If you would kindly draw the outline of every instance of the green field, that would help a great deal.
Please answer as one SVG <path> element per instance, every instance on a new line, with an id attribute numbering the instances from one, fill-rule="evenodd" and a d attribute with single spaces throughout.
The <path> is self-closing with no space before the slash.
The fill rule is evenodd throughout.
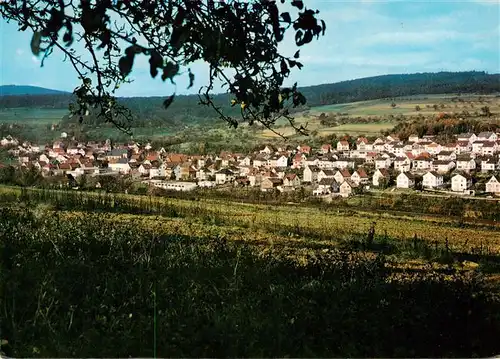
<path id="1" fill-rule="evenodd" d="M 318 136 L 351 134 L 356 136 L 360 135 L 377 136 L 383 131 L 390 130 L 397 122 L 396 117 L 407 117 L 419 115 L 432 116 L 440 112 L 446 112 L 451 113 L 465 111 L 472 113 L 479 111 L 481 107 L 487 105 L 493 113 L 500 113 L 500 98 L 491 96 L 462 95 L 459 100 L 452 101 L 453 95 L 420 95 L 394 99 L 396 107 L 391 107 L 392 100 L 378 100 L 314 107 L 303 113 L 295 114 L 295 124 L 306 126 L 310 133 L 314 132 Z M 279 139 L 279 135 L 268 129 L 258 128 L 248 128 L 241 126 L 236 130 L 226 128 L 221 120 L 214 120 L 213 125 L 193 126 L 188 129 L 182 130 L 165 127 L 154 128 L 150 127 L 132 128 L 133 138 L 139 140 L 160 140 L 166 137 L 175 136 L 182 136 L 186 142 L 183 148 L 197 148 L 201 144 L 211 142 L 214 150 L 218 151 L 222 150 L 222 144 L 227 143 L 229 147 L 239 151 L 253 146 L 258 143 L 272 139 Z M 0 110 L 0 124 L 24 124 L 20 137 L 35 141 L 49 141 L 59 137 L 62 129 L 52 132 L 47 132 L 47 126 L 59 123 L 62 117 L 67 114 L 67 110 L 61 109 L 39 109 L 18 108 Z M 108 127 L 88 129 L 86 133 L 91 139 L 99 139 L 110 138 L 116 141 L 127 141 L 131 137 L 116 129 Z M 297 136 L 295 132 L 286 119 L 279 119 L 274 127 L 275 131 L 284 136 L 300 141 L 308 140 L 312 137 Z M 335 126 L 321 125 L 319 117 L 323 113 L 327 115 L 336 115 L 345 123 Z M 368 123 L 353 123 L 360 118 L 368 120 Z M 415 109 L 416 105 L 420 106 L 420 112 Z M 432 105 L 438 105 L 437 110 Z M 215 137 L 215 131 L 220 135 Z"/>
<path id="2" fill-rule="evenodd" d="M 478 227 L 463 229 L 444 219 L 427 216 L 421 219 L 324 210 L 294 206 L 270 206 L 200 199 L 195 201 L 168 198 L 67 191 L 45 191 L 0 187 L 0 233 L 3 256 L 1 278 L 4 288 L 2 292 L 2 350 L 10 357 L 95 357 L 100 356 L 143 357 L 489 357 L 497 354 L 497 339 L 500 332 L 498 285 L 490 280 L 499 270 L 497 259 L 499 239 L 498 230 Z M 477 259 L 477 263 L 459 258 L 464 251 Z M 482 244 L 486 237 L 490 239 L 491 251 L 487 253 Z M 369 232 L 373 221 L 377 221 L 375 234 Z"/>
<path id="3" fill-rule="evenodd" d="M 68 114 L 68 109 L 47 109 L 25 108 L 12 108 L 10 109 L 0 109 L 0 123 L 13 123 L 29 125 L 45 125 L 58 124 L 64 116 Z"/>
<path id="4" fill-rule="evenodd" d="M 396 123 L 393 117 L 398 116 L 432 116 L 442 112 L 460 112 L 465 110 L 472 113 L 479 110 L 483 106 L 489 106 L 492 113 L 500 113 L 500 98 L 490 95 L 483 96 L 475 95 L 464 95 L 460 97 L 461 102 L 453 102 L 451 98 L 458 98 L 456 95 L 419 95 L 393 99 L 383 99 L 313 107 L 308 111 L 295 115 L 295 120 L 297 124 L 307 125 L 308 131 L 317 131 L 319 135 L 340 134 L 349 134 L 358 135 L 363 134 L 377 136 L 381 131 L 391 129 Z M 343 124 L 336 127 L 322 126 L 318 117 L 322 114 L 331 115 L 342 114 L 338 116 L 345 119 L 368 118 L 380 122 Z M 289 126 L 285 120 L 281 120 L 277 125 L 276 131 L 285 136 L 295 136 L 295 131 Z M 267 129 L 258 134 L 262 138 L 278 138 L 279 136 Z M 397 105 L 393 109 L 391 105 L 393 101 Z M 419 111 L 415 110 L 417 105 L 421 107 Z M 433 108 L 434 104 L 438 105 L 437 109 Z"/>
<path id="5" fill-rule="evenodd" d="M 490 95 L 481 96 L 477 95 L 466 95 L 459 97 L 465 102 L 453 102 L 451 98 L 457 98 L 457 95 L 442 94 L 444 95 L 423 95 L 409 96 L 402 98 L 374 100 L 332 105 L 321 106 L 312 108 L 310 113 L 314 115 L 318 115 L 322 113 L 348 113 L 350 117 L 363 116 L 385 116 L 401 114 L 408 115 L 415 115 L 419 113 L 426 114 L 431 114 L 441 112 L 460 111 L 464 109 L 471 109 L 469 102 L 475 103 L 478 110 L 481 105 L 479 98 L 485 99 L 484 105 L 488 104 L 493 112 L 500 110 L 500 101 L 497 97 Z M 444 104 L 445 108 L 436 110 L 432 108 L 427 108 L 426 104 L 431 106 L 435 104 Z M 414 109 L 418 104 L 422 110 L 418 112 Z M 394 109 L 390 106 L 393 101 L 397 105 Z"/>

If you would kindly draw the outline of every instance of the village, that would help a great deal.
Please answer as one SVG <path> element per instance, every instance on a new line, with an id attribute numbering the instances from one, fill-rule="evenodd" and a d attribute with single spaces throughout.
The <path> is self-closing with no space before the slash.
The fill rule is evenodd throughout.
<path id="1" fill-rule="evenodd" d="M 307 145 L 276 147 L 272 145 L 263 145 L 252 153 L 235 153 L 223 152 L 217 155 L 190 155 L 178 153 L 170 153 L 163 148 L 154 148 L 148 143 L 143 145 L 135 142 L 124 144 L 111 144 L 111 141 L 81 143 L 63 137 L 49 145 L 42 145 L 24 142 L 10 136 L 1 139 L 0 144 L 14 158 L 18 167 L 37 169 L 44 177 L 55 176 L 77 179 L 82 176 L 129 176 L 136 181 L 167 190 L 188 191 L 198 188 L 219 188 L 250 187 L 259 188 L 263 191 L 289 192 L 304 187 L 314 196 L 331 197 L 336 196 L 347 197 L 368 191 L 393 189 L 440 192 L 461 195 L 477 195 L 481 193 L 500 195 L 500 177 L 496 171 L 500 170 L 500 135 L 492 132 L 459 134 L 453 143 L 441 144 L 436 141 L 434 136 L 410 136 L 406 142 L 394 136 L 380 137 L 371 141 L 364 137 L 338 141 L 335 145 L 325 144 L 318 148 L 312 148 Z M 480 178 L 484 186 L 476 186 Z"/>

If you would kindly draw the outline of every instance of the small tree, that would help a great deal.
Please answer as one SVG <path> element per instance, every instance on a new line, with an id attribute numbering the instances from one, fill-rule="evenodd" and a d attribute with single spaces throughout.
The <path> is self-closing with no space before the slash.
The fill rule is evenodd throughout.
<path id="1" fill-rule="evenodd" d="M 483 116 L 490 117 L 492 114 L 490 110 L 489 106 L 485 106 L 481 108 L 481 115 Z"/>
<path id="2" fill-rule="evenodd" d="M 418 105 L 415 106 L 415 111 L 419 112 L 421 109 L 422 108 Z"/>
<path id="3" fill-rule="evenodd" d="M 395 102 L 393 102 L 392 101 L 391 106 L 393 109 L 397 106 Z"/>

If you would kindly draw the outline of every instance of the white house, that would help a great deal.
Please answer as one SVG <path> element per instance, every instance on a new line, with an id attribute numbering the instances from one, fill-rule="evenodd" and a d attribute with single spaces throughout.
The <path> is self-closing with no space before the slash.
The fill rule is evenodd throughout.
<path id="1" fill-rule="evenodd" d="M 315 192 L 317 194 L 329 194 L 331 193 L 338 192 L 339 188 L 339 186 L 337 182 L 334 178 L 323 178 L 322 180 L 318 182 L 318 186 Z"/>
<path id="2" fill-rule="evenodd" d="M 161 165 L 157 167 L 151 167 L 149 172 L 149 176 L 150 178 L 161 177 L 165 177 L 165 170 L 166 166 L 162 164 L 163 165 Z"/>
<path id="3" fill-rule="evenodd" d="M 492 155 L 496 153 L 498 149 L 497 143 L 495 142 L 485 142 L 482 147 L 481 150 L 481 154 L 484 155 Z"/>
<path id="4" fill-rule="evenodd" d="M 324 178 L 334 178 L 335 172 L 334 170 L 322 169 L 324 170 L 320 170 L 317 176 L 317 181 L 319 182 Z"/>
<path id="5" fill-rule="evenodd" d="M 477 140 L 477 136 L 473 133 L 462 133 L 464 134 L 459 134 L 457 137 L 459 142 L 467 142 L 472 143 L 476 141 Z"/>
<path id="6" fill-rule="evenodd" d="M 422 171 L 431 170 L 432 168 L 432 160 L 426 157 L 422 156 L 418 156 L 413 162 L 413 167 L 415 170 Z"/>
<path id="7" fill-rule="evenodd" d="M 138 171 L 142 176 L 148 176 L 150 175 L 150 171 L 152 167 L 151 164 L 146 164 L 144 163 L 139 166 Z"/>
<path id="8" fill-rule="evenodd" d="M 456 155 L 454 151 L 441 151 L 441 152 L 437 154 L 437 159 L 441 161 L 452 161 L 456 159 Z"/>
<path id="9" fill-rule="evenodd" d="M 423 187 L 429 188 L 433 188 L 440 187 L 442 186 L 444 182 L 443 177 L 442 175 L 434 171 L 428 171 L 423 177 L 423 181 L 422 183 Z"/>
<path id="10" fill-rule="evenodd" d="M 351 180 L 355 183 L 359 185 L 362 184 L 367 184 L 369 181 L 369 177 L 366 172 L 363 168 L 358 168 L 351 176 Z"/>
<path id="11" fill-rule="evenodd" d="M 387 183 L 390 179 L 390 175 L 387 169 L 377 169 L 374 174 L 373 177 L 372 182 L 374 186 L 379 186 L 383 183 L 381 182 L 384 181 Z"/>
<path id="12" fill-rule="evenodd" d="M 419 142 L 420 139 L 419 138 L 417 134 L 413 134 L 409 136 L 408 141 L 411 142 L 415 142 L 413 143 Z"/>
<path id="13" fill-rule="evenodd" d="M 293 188 L 300 186 L 301 181 L 298 175 L 293 173 L 289 173 L 285 175 L 283 179 L 283 186 L 286 187 L 295 187 Z"/>
<path id="14" fill-rule="evenodd" d="M 463 171 L 468 172 L 476 169 L 476 163 L 474 159 L 473 159 L 468 155 L 464 155 L 462 156 L 458 156 L 457 158 L 456 165 L 456 169 L 460 171 Z"/>
<path id="15" fill-rule="evenodd" d="M 389 158 L 379 157 L 375 159 L 375 168 L 378 169 L 386 169 L 390 167 L 391 165 L 391 159 Z"/>
<path id="16" fill-rule="evenodd" d="M 239 163 L 242 166 L 251 166 L 252 162 L 252 160 L 250 156 L 246 156 L 240 160 Z M 198 162 L 199 167 L 204 166 L 204 163 L 203 165 L 199 163 Z"/>
<path id="17" fill-rule="evenodd" d="M 317 181 L 317 177 L 320 171 L 318 167 L 314 166 L 307 166 L 304 168 L 303 175 L 303 182 L 313 183 Z"/>
<path id="18" fill-rule="evenodd" d="M 111 170 L 111 171 L 116 172 L 123 174 L 128 174 L 131 170 L 131 168 L 126 158 L 121 158 L 121 159 L 115 162 L 115 161 L 109 163 L 108 166 Z"/>
<path id="19" fill-rule="evenodd" d="M 326 154 L 330 152 L 331 152 L 332 148 L 333 147 L 329 144 L 326 144 L 322 145 L 321 149 L 321 153 Z"/>
<path id="20" fill-rule="evenodd" d="M 463 154 L 468 153 L 472 151 L 472 145 L 471 143 L 467 141 L 462 141 L 464 142 L 458 142 L 456 146 L 455 151 L 458 154 Z"/>
<path id="21" fill-rule="evenodd" d="M 482 141 L 478 140 L 473 143 L 472 144 L 472 152 L 477 154 L 481 154 L 483 150 L 482 149 L 484 145 L 488 143 L 488 141 Z"/>
<path id="22" fill-rule="evenodd" d="M 348 141 L 344 140 L 340 140 L 342 141 L 338 141 L 336 148 L 337 148 L 337 151 L 348 151 L 349 149 L 349 145 Z"/>
<path id="23" fill-rule="evenodd" d="M 264 148 L 259 151 L 259 153 L 264 154 L 268 154 L 268 155 L 275 152 L 275 151 L 271 146 L 267 145 L 265 146 L 264 147 Z"/>
<path id="24" fill-rule="evenodd" d="M 463 192 L 468 189 L 472 186 L 472 181 L 470 176 L 466 174 L 462 174 L 456 173 L 458 174 L 453 175 L 451 179 L 451 187 L 452 191 L 457 192 Z"/>
<path id="25" fill-rule="evenodd" d="M 159 181 L 153 180 L 150 183 L 154 186 L 160 188 L 168 190 L 183 191 L 189 191 L 194 190 L 197 186 L 197 184 L 193 182 L 187 182 L 175 181 L 169 182 L 158 180 Z"/>
<path id="26" fill-rule="evenodd" d="M 486 192 L 490 193 L 499 194 L 500 194 L 500 183 L 496 177 L 497 176 L 492 176 L 488 182 L 486 184 Z"/>
<path id="27" fill-rule="evenodd" d="M 482 132 L 477 135 L 477 139 L 481 141 L 496 141 L 498 140 L 498 136 L 493 132 Z"/>
<path id="28" fill-rule="evenodd" d="M 455 166 L 455 164 L 453 161 L 447 160 L 435 160 L 437 161 L 433 161 L 432 166 L 433 170 L 438 172 L 439 173 L 447 173 L 452 170 Z"/>
<path id="29" fill-rule="evenodd" d="M 287 167 L 288 165 L 288 159 L 286 156 L 282 155 L 280 156 L 274 156 L 269 160 L 268 164 L 272 167 Z"/>
<path id="30" fill-rule="evenodd" d="M 404 171 L 397 176 L 396 180 L 396 184 L 397 188 L 410 188 L 414 186 L 415 184 L 415 179 L 413 175 Z"/>
<path id="31" fill-rule="evenodd" d="M 358 185 L 352 181 L 348 179 L 341 184 L 339 188 L 340 194 L 343 197 L 347 197 L 352 194 L 353 190 L 358 187 Z"/>
<path id="32" fill-rule="evenodd" d="M 357 141 L 357 150 L 360 151 L 372 151 L 373 149 L 373 144 L 370 144 L 366 138 Z"/>
<path id="33" fill-rule="evenodd" d="M 349 171 L 350 170 L 344 169 L 340 170 L 337 170 L 334 176 L 335 180 L 339 183 L 343 183 L 346 180 L 351 178 L 351 175 Z"/>
<path id="34" fill-rule="evenodd" d="M 304 161 L 305 166 L 315 166 L 319 167 L 319 163 L 320 161 L 318 157 L 315 156 L 311 156 L 307 158 Z"/>
<path id="35" fill-rule="evenodd" d="M 236 177 L 234 173 L 231 170 L 227 169 L 223 169 L 215 173 L 215 180 L 216 184 L 223 184 L 228 182 L 232 182 L 235 178 Z"/>
<path id="36" fill-rule="evenodd" d="M 406 157 L 397 157 L 394 162 L 394 167 L 396 171 L 403 172 L 409 172 L 411 168 L 411 161 Z"/>
<path id="37" fill-rule="evenodd" d="M 495 171 L 497 166 L 497 162 L 492 158 L 490 158 L 481 161 L 481 172 L 488 172 Z"/>
<path id="38" fill-rule="evenodd" d="M 354 160 L 347 158 L 338 158 L 336 162 L 336 167 L 341 168 L 353 168 L 355 163 Z"/>

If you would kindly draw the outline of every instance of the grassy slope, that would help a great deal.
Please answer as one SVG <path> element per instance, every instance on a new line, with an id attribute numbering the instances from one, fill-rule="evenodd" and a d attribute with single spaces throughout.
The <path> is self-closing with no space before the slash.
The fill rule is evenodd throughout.
<path id="1" fill-rule="evenodd" d="M 311 131 L 316 130 L 322 135 L 327 135 L 331 133 L 361 135 L 359 134 L 374 135 L 379 134 L 381 130 L 386 130 L 392 128 L 396 123 L 390 120 L 391 115 L 415 116 L 421 114 L 425 116 L 434 115 L 441 112 L 459 112 L 466 110 L 470 112 L 479 111 L 482 106 L 488 105 L 492 113 L 500 113 L 500 98 L 492 96 L 463 95 L 461 98 L 466 102 L 462 103 L 456 103 L 451 100 L 455 95 L 441 94 L 443 95 L 422 95 L 395 99 L 396 107 L 392 109 L 391 105 L 392 101 L 386 100 L 374 100 L 332 105 L 313 107 L 308 111 L 308 115 L 300 114 L 295 117 L 298 124 L 308 124 L 308 127 Z M 322 126 L 318 117 L 321 113 L 330 114 L 342 113 L 347 115 L 341 117 L 347 117 L 351 118 L 360 117 L 368 117 L 381 119 L 381 123 L 355 124 L 346 124 L 335 127 L 330 127 Z M 285 123 L 278 123 L 279 127 L 278 132 L 288 136 L 294 133 L 293 129 Z M 277 135 L 268 130 L 263 130 L 259 135 L 264 138 L 275 138 Z M 443 104 L 446 106 L 442 109 L 427 108 L 426 105 L 431 106 L 435 104 Z M 478 101 L 480 96 L 488 101 L 482 104 Z M 421 109 L 418 113 L 415 108 L 418 104 Z M 469 106 L 471 101 L 474 107 Z"/>
<path id="2" fill-rule="evenodd" d="M 427 116 L 442 112 L 459 112 L 466 110 L 470 112 L 479 111 L 482 106 L 488 105 L 493 113 L 500 113 L 500 98 L 492 96 L 480 96 L 488 102 L 478 103 L 479 96 L 471 95 L 464 95 L 460 97 L 466 102 L 460 103 L 455 103 L 450 100 L 454 95 L 420 95 L 395 100 L 397 107 L 393 109 L 390 105 L 392 101 L 384 100 L 375 100 L 315 107 L 311 108 L 308 113 L 296 114 L 295 119 L 298 124 L 306 125 L 310 131 L 316 130 L 320 136 L 332 134 L 342 135 L 347 134 L 376 136 L 383 130 L 388 130 L 396 124 L 390 117 L 399 115 L 410 116 L 420 114 Z M 27 134 L 32 137 L 37 137 L 37 132 L 41 140 L 47 140 L 58 137 L 61 132 L 47 133 L 40 133 L 41 127 L 45 130 L 46 126 L 55 123 L 59 123 L 61 118 L 67 114 L 67 110 L 57 109 L 42 109 L 18 108 L 0 110 L 0 123 L 28 125 Z M 237 141 L 241 143 L 242 138 L 249 143 L 257 143 L 261 141 L 278 138 L 276 134 L 269 130 L 261 129 L 237 129 L 242 134 L 234 137 L 228 133 L 236 130 L 223 128 L 221 121 L 216 121 L 210 132 L 227 133 L 225 141 Z M 322 126 L 318 117 L 321 113 L 332 114 L 340 113 L 348 115 L 342 117 L 354 118 L 359 117 L 378 119 L 379 123 L 355 124 L 345 124 L 334 127 Z M 157 139 L 178 134 L 178 132 L 168 127 L 158 128 L 132 128 L 135 139 Z M 201 131 L 194 128 L 182 132 L 194 143 L 208 139 L 215 140 L 209 135 L 208 125 L 204 125 Z M 112 128 L 89 129 L 89 135 L 97 137 L 125 137 L 119 130 Z M 295 136 L 294 130 L 290 127 L 286 120 L 279 120 L 276 125 L 276 131 L 286 136 Z M 425 106 L 434 104 L 444 104 L 445 108 L 435 110 Z M 298 140 L 307 140 L 307 137 L 294 137 Z M 417 104 L 421 109 L 418 113 L 415 109 Z"/>
<path id="3" fill-rule="evenodd" d="M 464 357 L 493 355 L 499 331 L 497 304 L 489 300 L 490 291 L 474 278 L 475 266 L 455 266 L 458 272 L 451 274 L 448 266 L 414 258 L 418 251 L 407 238 L 416 231 L 425 241 L 449 236 L 453 250 L 460 250 L 466 237 L 475 245 L 488 237 L 498 250 L 499 239 L 496 232 L 479 228 L 466 230 L 452 227 L 446 220 L 429 217 L 418 219 L 377 217 L 377 232 L 399 248 L 396 255 L 381 257 L 364 250 L 337 251 L 338 240 L 352 244 L 365 238 L 370 222 L 376 218 L 368 213 L 349 216 L 309 208 L 239 204 L 221 201 L 192 201 L 124 195 L 94 213 L 85 199 L 97 195 L 83 194 L 82 201 L 72 201 L 78 210 L 57 211 L 48 202 L 25 206 L 34 209 L 34 218 L 18 207 L 23 201 L 11 202 L 16 211 L 1 209 L 0 235 L 17 234 L 9 249 L 15 251 L 17 265 L 7 271 L 5 300 L 8 317 L 2 331 L 11 341 L 12 357 L 86 356 L 187 357 Z M 161 201 L 170 215 L 115 213 L 122 199 L 132 200 L 140 209 L 154 208 L 151 202 Z M 59 207 L 77 193 L 73 191 L 57 191 Z M 2 195 L 21 192 L 18 188 L 0 187 Z"/>
<path id="4" fill-rule="evenodd" d="M 68 114 L 68 110 L 62 109 L 48 109 L 26 108 L 13 108 L 11 109 L 0 109 L 0 123 L 13 123 L 29 125 L 42 125 L 42 126 L 54 124 L 58 124 L 64 116 Z"/>

